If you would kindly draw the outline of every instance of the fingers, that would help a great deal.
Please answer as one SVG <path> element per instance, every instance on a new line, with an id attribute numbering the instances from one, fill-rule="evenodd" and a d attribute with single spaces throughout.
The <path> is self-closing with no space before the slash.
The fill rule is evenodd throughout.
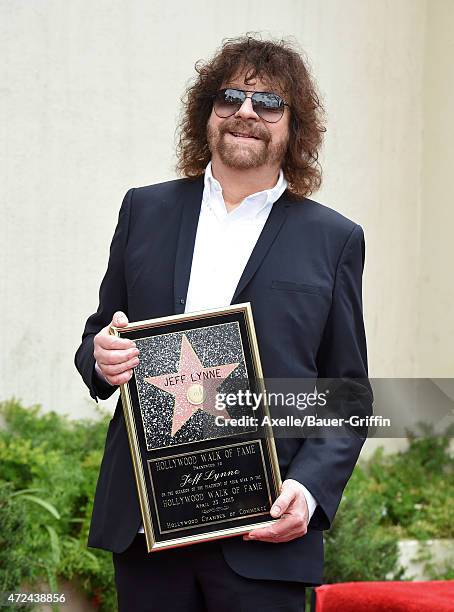
<path id="1" fill-rule="evenodd" d="M 117 375 L 111 376 L 104 374 L 104 376 L 108 382 L 112 385 L 119 385 L 127 383 L 132 377 L 133 373 L 133 369 L 129 369 Z"/>
<path id="2" fill-rule="evenodd" d="M 244 536 L 244 540 L 257 540 L 277 543 L 289 541 L 297 537 L 301 537 L 307 533 L 307 505 L 301 488 L 299 484 L 289 479 L 282 484 L 281 492 L 271 508 L 270 513 L 273 517 L 280 517 L 278 521 L 269 526 L 253 530 Z"/>
<path id="3" fill-rule="evenodd" d="M 128 382 L 133 373 L 133 368 L 139 364 L 139 351 L 133 341 L 110 334 L 109 330 L 111 325 L 118 327 L 124 327 L 128 325 L 128 319 L 123 312 L 118 311 L 113 315 L 111 323 L 102 329 L 94 338 L 94 356 L 100 370 L 109 383 L 113 385 L 119 385 Z"/>
<path id="4" fill-rule="evenodd" d="M 105 363 L 101 365 L 98 363 L 99 367 L 102 369 L 104 376 L 108 375 L 109 376 L 114 376 L 122 373 L 127 370 L 131 370 L 139 364 L 139 360 L 138 357 L 134 357 L 127 361 L 119 363 L 111 364 L 107 364 Z"/>
<path id="5" fill-rule="evenodd" d="M 124 327 L 128 325 L 128 319 L 126 315 L 121 311 L 118 311 L 113 315 L 111 324 L 117 327 Z"/>
<path id="6" fill-rule="evenodd" d="M 285 512 L 286 512 L 290 505 L 294 501 L 296 494 L 295 489 L 290 486 L 285 486 L 285 481 L 283 484 L 281 493 L 274 503 L 272 507 L 270 512 L 273 517 L 276 518 L 280 516 Z"/>
<path id="7" fill-rule="evenodd" d="M 99 332 L 95 337 L 95 347 L 96 345 L 105 350 L 113 350 L 132 349 L 136 347 L 135 343 L 131 340 L 125 338 L 121 338 L 110 334 L 109 329 L 110 325 Z"/>
<path id="8" fill-rule="evenodd" d="M 100 343 L 94 347 L 94 356 L 100 367 L 107 365 L 110 366 L 114 366 L 120 364 L 124 364 L 138 357 L 140 351 L 134 346 L 130 348 L 117 348 L 111 346 L 111 345 L 106 348 Z M 112 371 L 112 373 L 119 373 L 116 371 Z"/>
<path id="9" fill-rule="evenodd" d="M 307 530 L 301 515 L 295 514 L 286 514 L 280 518 L 277 522 L 272 525 L 262 528 L 253 530 L 243 537 L 246 540 L 257 540 L 277 543 L 289 541 L 297 537 L 304 536 Z"/>

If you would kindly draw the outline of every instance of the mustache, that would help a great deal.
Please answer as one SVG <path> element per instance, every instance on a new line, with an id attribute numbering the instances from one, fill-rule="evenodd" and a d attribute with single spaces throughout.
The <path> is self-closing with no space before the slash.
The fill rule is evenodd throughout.
<path id="1" fill-rule="evenodd" d="M 232 132 L 245 133 L 262 140 L 269 143 L 270 136 L 267 130 L 261 126 L 255 128 L 249 127 L 245 124 L 236 120 L 235 120 L 227 124 L 226 124 L 219 128 L 219 131 L 221 135 Z"/>

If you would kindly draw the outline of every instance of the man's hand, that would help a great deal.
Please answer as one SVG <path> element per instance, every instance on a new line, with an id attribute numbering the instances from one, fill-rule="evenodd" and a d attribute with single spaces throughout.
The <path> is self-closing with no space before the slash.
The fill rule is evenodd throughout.
<path id="1" fill-rule="evenodd" d="M 306 498 L 301 484 L 295 480 L 291 479 L 287 479 L 282 484 L 281 493 L 274 503 L 270 512 L 273 518 L 281 517 L 279 521 L 270 526 L 262 528 L 255 529 L 243 536 L 243 540 L 258 540 L 275 543 L 286 542 L 305 535 L 307 531 L 308 517 L 309 513 Z"/>
<path id="2" fill-rule="evenodd" d="M 119 338 L 108 333 L 110 325 L 118 327 L 124 327 L 128 324 L 128 320 L 125 314 L 121 312 L 117 312 L 113 315 L 112 322 L 100 331 L 94 338 L 94 356 L 100 372 L 110 385 L 118 385 L 126 383 L 132 377 L 133 369 L 139 362 L 138 356 L 139 352 L 134 342 L 124 338 Z"/>

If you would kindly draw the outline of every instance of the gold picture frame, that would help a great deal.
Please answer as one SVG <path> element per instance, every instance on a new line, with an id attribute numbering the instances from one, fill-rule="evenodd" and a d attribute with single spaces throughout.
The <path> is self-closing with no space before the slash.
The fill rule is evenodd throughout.
<path id="1" fill-rule="evenodd" d="M 265 390 L 258 346 L 250 302 L 231 306 L 134 322 L 125 327 L 111 327 L 110 334 L 133 340 L 139 349 L 139 364 L 128 382 L 120 386 L 122 402 L 148 552 L 246 533 L 254 528 L 275 523 L 268 512 L 280 491 L 281 480 Z M 240 401 L 249 391 L 262 400 L 255 407 Z M 223 408 L 218 406 L 220 394 L 228 398 L 240 398 L 237 402 Z"/>

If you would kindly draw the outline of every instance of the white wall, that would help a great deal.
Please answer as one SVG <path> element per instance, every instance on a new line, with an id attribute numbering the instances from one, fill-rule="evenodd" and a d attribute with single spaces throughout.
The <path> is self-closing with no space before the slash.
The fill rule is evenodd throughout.
<path id="1" fill-rule="evenodd" d="M 454 221 L 450 184 L 454 155 L 452 134 L 454 1 L 446 0 L 348 0 L 257 2 L 232 0 L 227 4 L 203 0 L 171 3 L 139 1 L 38 0 L 33 2 L 0 0 L 0 16 L 3 32 L 0 38 L 2 141 L 0 164 L 2 220 L 0 237 L 2 246 L 0 400 L 13 396 L 76 416 L 92 415 L 92 402 L 72 363 L 86 317 L 96 309 L 98 288 L 107 263 L 108 249 L 122 198 L 128 188 L 173 178 L 174 132 L 183 87 L 194 74 L 194 61 L 211 56 L 223 38 L 255 30 L 276 36 L 293 35 L 308 54 L 326 104 L 329 120 L 323 157 L 324 188 L 312 197 L 343 212 L 364 227 L 366 238 L 364 301 L 371 377 L 453 375 L 453 310 L 451 229 Z"/>
<path id="2" fill-rule="evenodd" d="M 454 302 L 453 298 L 454 276 L 454 193 L 452 186 L 454 162 L 454 0 L 438 0 L 430 3 L 430 9 L 427 13 L 424 85 L 424 110 L 422 175 L 423 179 L 423 198 L 420 273 L 417 298 L 420 304 L 418 326 L 418 376 L 454 377 Z"/>

